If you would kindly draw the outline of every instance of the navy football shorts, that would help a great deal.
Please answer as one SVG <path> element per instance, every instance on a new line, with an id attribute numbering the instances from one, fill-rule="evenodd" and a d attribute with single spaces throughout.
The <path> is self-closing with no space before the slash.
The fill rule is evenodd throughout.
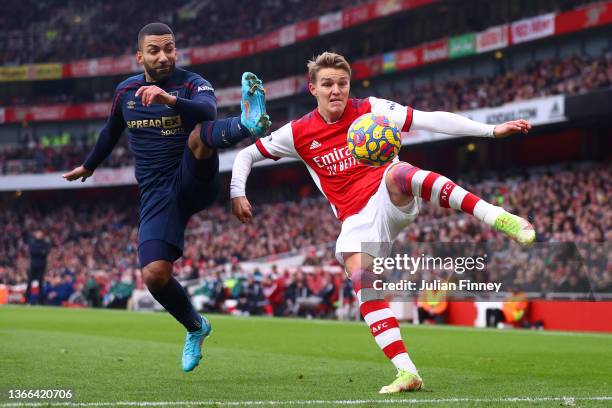
<path id="1" fill-rule="evenodd" d="M 146 215 L 141 213 L 138 244 L 139 262 L 141 267 L 157 260 L 166 260 L 172 263 L 182 255 L 184 244 L 184 234 L 187 223 L 191 216 L 211 205 L 215 200 L 219 191 L 219 161 L 217 151 L 209 159 L 197 160 L 189 148 L 185 148 L 183 157 L 174 177 L 168 178 L 165 184 L 155 186 L 154 191 L 148 196 L 146 200 L 154 200 L 155 204 L 147 207 Z"/>

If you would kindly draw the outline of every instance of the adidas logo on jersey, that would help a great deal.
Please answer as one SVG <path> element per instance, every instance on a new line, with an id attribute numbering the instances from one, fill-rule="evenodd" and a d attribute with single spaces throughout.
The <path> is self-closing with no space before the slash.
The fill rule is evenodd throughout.
<path id="1" fill-rule="evenodd" d="M 322 145 L 318 141 L 314 140 L 313 141 L 310 146 L 310 150 L 314 150 L 320 148 Z"/>

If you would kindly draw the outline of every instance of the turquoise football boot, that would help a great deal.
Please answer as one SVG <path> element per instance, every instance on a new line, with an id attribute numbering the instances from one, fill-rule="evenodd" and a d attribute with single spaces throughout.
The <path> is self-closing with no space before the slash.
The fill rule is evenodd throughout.
<path id="1" fill-rule="evenodd" d="M 189 332 L 187 333 L 183 349 L 182 360 L 182 368 L 184 372 L 190 372 L 198 365 L 202 357 L 201 346 L 204 339 L 210 335 L 212 331 L 212 326 L 206 317 L 201 316 L 201 322 L 202 324 L 200 329 L 194 332 Z"/>
<path id="2" fill-rule="evenodd" d="M 269 117 L 266 113 L 265 100 L 265 90 L 262 81 L 258 79 L 256 75 L 250 72 L 245 72 L 242 76 L 241 84 L 242 88 L 241 111 L 241 124 L 247 128 L 253 136 L 252 139 L 253 141 L 265 135 L 270 128 L 272 124 Z"/>

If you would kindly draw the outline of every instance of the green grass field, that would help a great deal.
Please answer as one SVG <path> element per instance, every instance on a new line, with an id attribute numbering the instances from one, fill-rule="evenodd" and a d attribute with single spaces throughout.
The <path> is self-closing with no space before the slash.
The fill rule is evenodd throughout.
<path id="1" fill-rule="evenodd" d="M 416 327 L 404 324 L 402 331 L 412 358 L 420 369 L 426 388 L 423 392 L 390 396 L 378 396 L 378 388 L 394 379 L 394 370 L 375 344 L 364 323 L 212 316 L 213 334 L 205 343 L 205 357 L 193 373 L 185 374 L 179 369 L 184 330 L 166 313 L 136 313 L 117 311 L 60 309 L 29 307 L 0 307 L 0 407 L 15 406 L 16 400 L 7 400 L 7 389 L 72 388 L 77 394 L 72 406 L 114 405 L 121 400 L 124 406 L 187 406 L 189 401 L 201 406 L 377 406 L 411 405 L 445 407 L 484 406 L 612 406 L 612 335 L 551 332 L 508 331 L 447 327 Z M 143 402 L 157 402 L 161 404 L 138 404 Z"/>

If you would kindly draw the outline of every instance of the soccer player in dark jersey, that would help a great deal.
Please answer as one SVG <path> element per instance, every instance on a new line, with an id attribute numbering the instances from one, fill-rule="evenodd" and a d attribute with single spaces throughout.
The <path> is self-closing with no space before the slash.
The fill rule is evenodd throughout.
<path id="1" fill-rule="evenodd" d="M 140 190 L 140 213 L 138 255 L 144 281 L 154 298 L 188 330 L 183 350 L 182 367 L 185 372 L 193 370 L 201 359 L 201 343 L 211 330 L 210 322 L 194 309 L 184 289 L 172 275 L 172 263 L 182 255 L 185 227 L 190 216 L 210 205 L 215 199 L 219 189 L 217 148 L 230 146 L 244 139 L 255 139 L 264 135 L 271 125 L 265 111 L 264 87 L 254 74 L 246 73 L 242 75 L 242 116 L 216 121 L 216 100 L 212 86 L 198 74 L 175 67 L 176 57 L 175 37 L 170 27 L 162 23 L 151 23 L 141 29 L 138 36 L 137 62 L 144 67 L 144 73 L 128 78 L 116 87 L 110 115 L 93 149 L 82 165 L 63 175 L 68 181 L 80 179 L 84 182 L 112 151 L 124 129 L 128 130 L 129 144 L 135 159 L 135 174 Z"/>

